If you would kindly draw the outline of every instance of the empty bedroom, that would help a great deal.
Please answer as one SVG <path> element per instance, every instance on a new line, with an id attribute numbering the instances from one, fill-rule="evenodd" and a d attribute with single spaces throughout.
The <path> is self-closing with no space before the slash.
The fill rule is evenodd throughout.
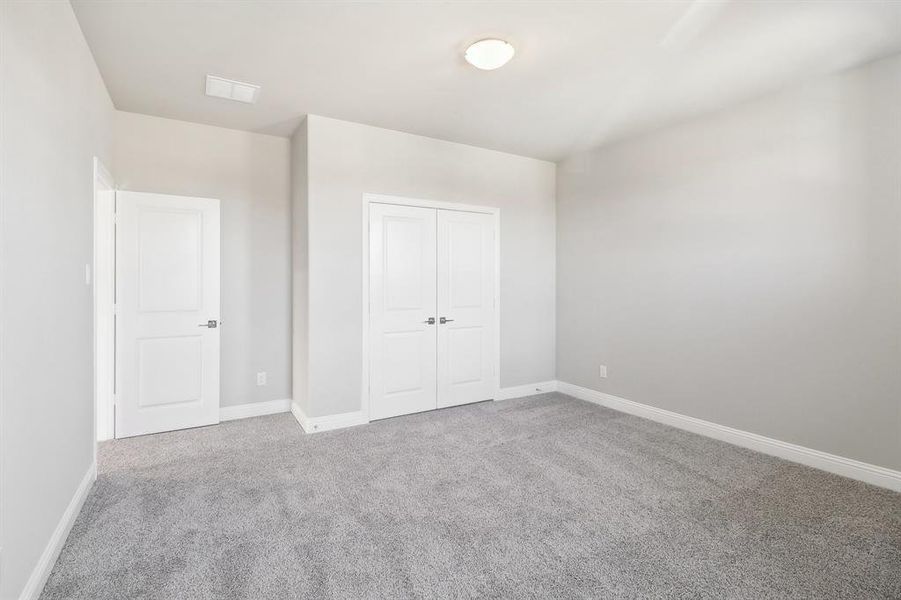
<path id="1" fill-rule="evenodd" d="M 901 599 L 901 0 L 616 0 L 602 1 L 0 0 L 0 600 L 219 600 L 479 598 L 592 599 Z"/>

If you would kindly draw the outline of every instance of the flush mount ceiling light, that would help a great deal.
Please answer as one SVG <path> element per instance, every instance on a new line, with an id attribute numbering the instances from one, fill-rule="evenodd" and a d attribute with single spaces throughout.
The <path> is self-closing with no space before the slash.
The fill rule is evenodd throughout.
<path id="1" fill-rule="evenodd" d="M 484 70 L 491 70 L 496 69 L 504 65 L 512 59 L 515 53 L 514 47 L 509 43 L 503 40 L 497 39 L 484 39 L 469 46 L 465 53 L 465 60 L 477 68 Z"/>
<path id="2" fill-rule="evenodd" d="M 206 80 L 206 95 L 245 103 L 254 104 L 257 100 L 259 94 L 260 86 L 256 85 L 222 78 L 217 76 L 207 75 Z"/>

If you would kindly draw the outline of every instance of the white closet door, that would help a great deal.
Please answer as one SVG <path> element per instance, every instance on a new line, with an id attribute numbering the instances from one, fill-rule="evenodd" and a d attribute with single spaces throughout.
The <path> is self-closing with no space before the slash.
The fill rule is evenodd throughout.
<path id="1" fill-rule="evenodd" d="M 116 372 L 116 438 L 219 423 L 219 348 L 220 256 L 218 200 L 131 192 L 117 192 L 116 265 Z"/>
<path id="2" fill-rule="evenodd" d="M 436 210 L 385 204 L 370 204 L 370 419 L 374 420 L 436 408 L 436 259 Z"/>
<path id="3" fill-rule="evenodd" d="M 497 374 L 495 370 L 497 351 L 495 347 L 495 259 L 494 216 L 489 214 L 438 210 L 438 407 L 445 407 L 494 398 Z"/>

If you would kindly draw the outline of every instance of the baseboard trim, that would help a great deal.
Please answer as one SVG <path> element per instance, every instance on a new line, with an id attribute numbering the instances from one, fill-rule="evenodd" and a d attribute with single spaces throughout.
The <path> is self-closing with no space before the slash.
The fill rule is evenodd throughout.
<path id="1" fill-rule="evenodd" d="M 18 600 L 34 600 L 38 599 L 76 519 L 96 479 L 97 469 L 94 461 L 84 475 L 75 492 L 47 543 L 20 595 Z"/>
<path id="2" fill-rule="evenodd" d="M 369 423 L 368 417 L 361 411 L 350 412 L 320 417 L 311 417 L 307 416 L 297 403 L 292 402 L 290 406 L 290 410 L 304 431 L 309 434 L 345 428 Z"/>
<path id="3" fill-rule="evenodd" d="M 501 387 L 495 400 L 505 400 L 535 395 L 545 393 L 557 391 L 557 381 L 547 381 L 502 388 Z"/>
<path id="4" fill-rule="evenodd" d="M 292 414 L 295 418 L 301 427 L 304 432 L 312 431 L 312 424 L 309 419 L 299 405 L 293 402 L 292 401 L 290 408 Z"/>
<path id="5" fill-rule="evenodd" d="M 363 410 L 320 417 L 308 417 L 299 405 L 293 402 L 289 402 L 290 411 L 306 433 L 315 433 L 365 424 L 370 422 Z M 557 387 L 557 381 L 551 380 L 531 384 L 527 384 L 499 389 L 495 400 L 504 400 L 529 396 L 556 391 Z"/>
<path id="6" fill-rule="evenodd" d="M 645 418 L 681 429 L 770 455 L 895 491 L 901 491 L 901 472 L 801 446 L 646 405 L 594 390 L 559 381 L 556 388 L 559 392 L 618 411 Z"/>
<path id="7" fill-rule="evenodd" d="M 280 413 L 289 412 L 291 408 L 291 399 L 278 399 L 274 400 L 230 406 L 226 406 L 220 407 L 220 422 L 228 421 L 246 418 Z"/>

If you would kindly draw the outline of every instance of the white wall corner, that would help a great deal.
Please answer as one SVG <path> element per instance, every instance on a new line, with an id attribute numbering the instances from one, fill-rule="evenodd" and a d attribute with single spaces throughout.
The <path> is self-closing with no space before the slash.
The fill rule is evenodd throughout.
<path id="1" fill-rule="evenodd" d="M 92 462 L 75 491 L 30 575 L 20 595 L 18 600 L 38 600 L 56 561 L 86 499 L 97 477 L 97 469 L 96 462 Z"/>
<path id="2" fill-rule="evenodd" d="M 545 381 L 535 383 L 509 387 L 499 389 L 497 396 L 494 400 L 505 400 L 530 396 L 557 391 L 557 381 Z"/>
<path id="3" fill-rule="evenodd" d="M 556 383 L 558 392 L 615 410 L 644 418 L 790 461 L 888 489 L 901 492 L 901 472 L 782 441 L 639 403 L 591 389 L 560 381 Z"/>
<path id="4" fill-rule="evenodd" d="M 291 399 L 277 399 L 268 401 L 249 403 L 233 406 L 224 406 L 220 407 L 220 422 L 259 416 L 290 412 L 292 403 Z"/>
<path id="5" fill-rule="evenodd" d="M 363 411 L 357 411 L 319 417 L 311 417 L 307 416 L 298 404 L 291 402 L 291 411 L 303 430 L 309 434 L 345 428 L 369 423 L 369 420 Z"/>

